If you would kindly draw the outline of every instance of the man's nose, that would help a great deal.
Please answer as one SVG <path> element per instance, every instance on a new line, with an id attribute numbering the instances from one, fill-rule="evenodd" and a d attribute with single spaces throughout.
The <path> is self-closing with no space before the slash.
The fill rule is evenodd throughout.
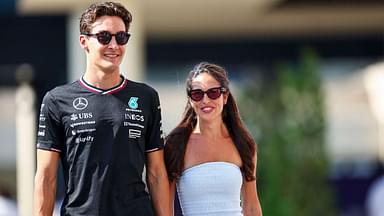
<path id="1" fill-rule="evenodd" d="M 108 45 L 109 47 L 114 48 L 118 47 L 119 46 L 116 40 L 116 37 L 114 36 L 112 36 L 110 43 Z"/>

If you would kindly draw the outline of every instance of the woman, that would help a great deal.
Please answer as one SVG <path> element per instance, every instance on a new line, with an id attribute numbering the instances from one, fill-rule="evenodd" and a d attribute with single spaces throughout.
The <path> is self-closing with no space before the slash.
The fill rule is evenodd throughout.
<path id="1" fill-rule="evenodd" d="M 226 71 L 221 67 L 214 64 L 204 62 L 195 66 L 188 76 L 186 86 L 188 100 L 182 120 L 172 132 L 166 137 L 165 160 L 169 177 L 171 182 L 171 196 L 179 200 L 180 205 L 183 215 L 218 215 L 222 216 L 251 215 L 262 215 L 256 187 L 256 144 L 242 122 L 234 98 L 229 89 L 229 82 Z"/>

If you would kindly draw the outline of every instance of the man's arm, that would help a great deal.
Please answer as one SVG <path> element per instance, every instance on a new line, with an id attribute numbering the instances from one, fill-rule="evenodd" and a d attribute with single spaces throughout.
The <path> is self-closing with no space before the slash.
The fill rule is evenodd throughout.
<path id="1" fill-rule="evenodd" d="M 57 168 L 59 159 L 59 153 L 51 151 L 42 150 L 38 149 L 37 152 L 37 168 L 35 177 L 34 198 L 34 216 L 50 216 L 53 214 L 53 210 L 55 201 L 56 193 L 57 172 Z"/>
<path id="2" fill-rule="evenodd" d="M 170 207 L 170 191 L 168 178 L 164 162 L 163 150 L 159 150 L 157 151 L 148 153 L 147 156 L 147 167 L 146 165 L 147 181 L 148 185 L 151 196 L 151 199 L 157 216 L 171 216 Z"/>

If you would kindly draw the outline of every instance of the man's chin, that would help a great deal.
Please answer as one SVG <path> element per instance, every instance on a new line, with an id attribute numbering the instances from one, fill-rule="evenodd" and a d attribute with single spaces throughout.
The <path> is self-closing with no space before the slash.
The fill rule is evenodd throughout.
<path id="1" fill-rule="evenodd" d="M 108 61 L 104 61 L 101 65 L 103 69 L 108 70 L 114 70 L 118 69 L 121 63 L 122 62 L 114 62 Z"/>
<path id="2" fill-rule="evenodd" d="M 119 66 L 117 65 L 104 65 L 101 67 L 104 72 L 107 73 L 113 73 L 117 71 L 119 71 Z"/>

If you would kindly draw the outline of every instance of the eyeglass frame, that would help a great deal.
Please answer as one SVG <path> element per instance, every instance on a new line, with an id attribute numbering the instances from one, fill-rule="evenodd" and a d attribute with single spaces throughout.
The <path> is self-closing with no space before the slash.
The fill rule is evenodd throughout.
<path id="1" fill-rule="evenodd" d="M 224 87 L 220 86 L 221 87 L 215 87 L 208 89 L 205 91 L 204 91 L 201 89 L 189 89 L 187 92 L 188 97 L 192 100 L 196 102 L 198 102 L 204 99 L 204 97 L 206 94 L 208 98 L 212 100 L 216 100 L 217 99 L 222 95 L 228 91 L 229 90 Z M 196 100 L 192 97 L 192 93 L 193 91 L 197 91 L 202 93 L 202 95 L 201 99 L 197 100 Z M 220 94 L 215 98 L 214 96 L 213 98 L 209 96 L 209 92 L 217 89 L 219 89 Z"/>
<path id="2" fill-rule="evenodd" d="M 131 34 L 125 31 L 120 31 L 114 34 L 108 31 L 101 31 L 97 33 L 92 33 L 86 32 L 80 33 L 83 35 L 91 37 L 95 37 L 100 44 L 104 45 L 108 45 L 112 41 L 112 37 L 116 37 L 115 38 L 117 44 L 122 46 L 127 44 L 130 38 Z M 124 33 L 126 35 L 127 39 L 125 43 L 120 43 L 116 36 L 122 33 Z M 100 34 L 104 34 L 107 33 L 107 35 L 110 35 L 110 39 L 107 41 L 106 42 L 108 43 L 104 43 L 98 38 L 103 36 Z"/>

